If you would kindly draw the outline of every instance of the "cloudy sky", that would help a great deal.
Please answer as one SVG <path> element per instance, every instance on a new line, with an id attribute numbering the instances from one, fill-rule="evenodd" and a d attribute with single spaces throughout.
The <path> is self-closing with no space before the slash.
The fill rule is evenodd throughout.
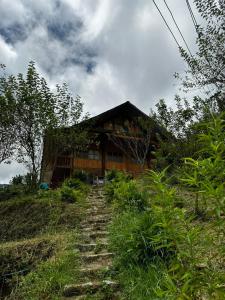
<path id="1" fill-rule="evenodd" d="M 67 82 L 72 92 L 81 96 L 85 104 L 85 110 L 94 115 L 123 102 L 129 100 L 147 113 L 160 98 L 165 98 L 168 103 L 172 103 L 174 94 L 178 91 L 179 83 L 172 77 L 175 72 L 184 73 L 185 65 L 179 55 L 177 47 L 151 0 L 27 0 L 0 0 L 0 63 L 4 63 L 10 73 L 25 72 L 29 60 L 35 61 L 39 71 L 48 81 L 50 86 L 54 87 L 56 83 Z M 193 50 L 195 38 L 194 30 L 185 0 L 167 0 L 182 31 L 189 45 Z M 6 182 L 16 173 L 24 171 L 21 165 L 0 165 L 0 182 Z M 178 40 L 182 43 L 165 7 L 163 0 L 155 0 L 161 9 L 177 36 Z"/>

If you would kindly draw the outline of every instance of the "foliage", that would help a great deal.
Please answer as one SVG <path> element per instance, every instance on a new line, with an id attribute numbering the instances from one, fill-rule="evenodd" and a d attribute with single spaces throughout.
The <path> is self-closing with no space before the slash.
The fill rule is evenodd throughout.
<path id="1" fill-rule="evenodd" d="M 61 238 L 61 244 L 58 250 L 55 255 L 54 259 L 43 261 L 31 272 L 27 275 L 22 278 L 22 280 L 18 286 L 12 293 L 8 299 L 32 299 L 36 300 L 41 299 L 61 299 L 62 292 L 65 285 L 71 282 L 72 283 L 78 276 L 78 256 L 74 252 L 74 245 L 76 237 L 75 232 L 72 234 L 65 233 L 64 238 Z"/>
<path id="2" fill-rule="evenodd" d="M 111 170 L 113 171 L 108 171 L 106 175 L 106 183 L 104 187 L 104 188 L 106 195 L 107 200 L 110 202 L 113 200 L 115 190 L 119 184 L 120 183 L 124 181 L 127 182 L 131 179 L 130 175 L 126 174 L 126 173 L 115 170 Z"/>
<path id="3" fill-rule="evenodd" d="M 88 186 L 81 181 L 80 179 L 71 177 L 69 178 L 68 178 L 64 181 L 60 192 L 61 196 L 61 200 L 67 202 L 71 203 L 76 202 L 83 199 L 86 195 L 88 190 Z"/>
<path id="4" fill-rule="evenodd" d="M 77 190 L 74 189 L 74 188 L 64 185 L 61 189 L 61 200 L 65 202 L 72 203 L 79 201 L 82 197 L 82 195 L 81 191 Z"/>
<path id="5" fill-rule="evenodd" d="M 70 188 L 75 189 L 85 190 L 85 185 L 80 179 L 75 177 L 76 178 L 71 177 L 66 179 L 65 180 L 63 183 L 63 187 L 65 187 L 65 186 Z"/>
<path id="6" fill-rule="evenodd" d="M 120 150 L 133 161 L 134 161 L 142 167 L 140 168 L 144 168 L 149 158 L 152 139 L 156 126 L 154 121 L 151 117 L 145 116 L 147 117 L 141 117 L 133 118 L 132 121 L 127 121 L 118 128 L 115 133 L 109 136 L 110 139 L 116 146 Z"/>
<path id="7" fill-rule="evenodd" d="M 82 216 L 81 203 L 77 204 L 69 204 L 60 201 L 60 195 L 59 191 L 53 191 L 40 191 L 37 195 L 23 196 L 21 194 L 20 198 L 14 198 L 9 201 L 0 202 L 0 238 L 1 242 L 11 241 L 32 238 L 43 233 L 60 231 L 69 228 L 75 228 Z"/>
<path id="8" fill-rule="evenodd" d="M 130 209 L 134 209 L 140 211 L 144 211 L 146 208 L 147 202 L 146 195 L 145 193 L 140 191 L 137 182 L 133 180 L 131 180 L 127 182 L 123 181 L 117 184 L 117 185 L 114 189 L 113 195 L 114 207 L 120 210 Z"/>
<path id="9" fill-rule="evenodd" d="M 16 185 L 24 183 L 23 182 L 23 176 L 21 175 L 17 175 L 13 177 L 10 182 L 12 185 Z"/>
<path id="10" fill-rule="evenodd" d="M 82 132 L 78 126 L 69 131 L 68 126 L 77 124 L 82 121 L 83 105 L 79 97 L 74 98 L 69 92 L 66 83 L 61 86 L 57 85 L 55 94 L 50 90 L 45 79 L 38 74 L 34 62 L 29 62 L 26 77 L 25 79 L 22 73 L 17 76 L 9 76 L 3 80 L 3 88 L 1 90 L 1 99 L 7 103 L 12 102 L 5 112 L 6 115 L 13 116 L 9 122 L 12 127 L 13 138 L 12 139 L 18 150 L 13 152 L 16 156 L 17 161 L 24 163 L 31 175 L 31 181 L 34 188 L 37 184 L 37 179 L 40 171 L 44 136 L 51 136 L 54 141 L 54 151 L 49 150 L 54 159 L 56 157 L 55 152 L 62 151 L 71 150 L 75 144 L 80 146 L 87 143 L 87 136 L 84 129 Z M 55 145 L 61 145 L 62 149 L 60 149 Z"/>
<path id="11" fill-rule="evenodd" d="M 115 169 L 111 170 L 106 172 L 106 176 L 105 177 L 107 181 L 111 181 L 116 178 L 117 178 L 118 174 L 118 171 Z"/>
<path id="12" fill-rule="evenodd" d="M 23 185 L 14 185 L 12 186 L 10 185 L 4 188 L 0 188 L 0 202 L 3 201 L 15 198 L 15 197 L 19 198 L 24 195 L 24 192 Z"/>
<path id="13" fill-rule="evenodd" d="M 78 179 L 82 182 L 87 183 L 88 179 L 88 173 L 83 170 L 75 170 L 72 175 L 71 177 L 73 178 L 77 178 Z"/>
<path id="14" fill-rule="evenodd" d="M 16 107 L 16 102 L 14 98 L 10 87 L 12 83 L 11 80 L 7 80 L 5 73 L 4 75 L 5 67 L 6 66 L 0 65 L 0 70 L 4 74 L 1 74 L 0 79 L 0 163 L 4 162 L 8 163 L 12 157 L 15 150 L 15 137 L 16 133 L 15 129 L 16 121 L 15 117 Z"/>
<path id="15" fill-rule="evenodd" d="M 13 289 L 17 285 L 18 277 L 19 276 L 27 274 L 41 262 L 46 260 L 53 255 L 57 247 L 57 239 L 50 237 L 41 237 L 18 242 L 11 242 L 0 245 L 0 279 L 1 287 L 4 287 L 4 291 L 8 291 Z"/>
<path id="16" fill-rule="evenodd" d="M 211 98 L 216 103 L 218 111 L 224 111 L 224 104 L 225 66 L 224 55 L 225 57 L 225 29 L 224 25 L 225 19 L 225 10 L 224 1 L 210 0 L 212 1 L 198 0 L 194 0 L 198 12 L 203 19 L 202 26 L 197 24 L 195 26 L 197 34 L 196 45 L 197 43 L 197 53 L 193 55 L 189 53 L 184 49 L 181 49 L 181 54 L 188 66 L 187 74 L 186 75 L 182 82 L 185 89 L 195 88 L 197 87 L 204 88 L 204 91 L 208 94 L 212 90 L 214 94 Z"/>
<path id="17" fill-rule="evenodd" d="M 205 240 L 204 234 L 200 238 L 200 226 L 193 226 L 193 218 L 187 213 L 185 209 L 177 207 L 176 202 L 175 189 L 169 187 L 165 180 L 166 174 L 166 170 L 160 173 L 149 171 L 146 176 L 144 183 L 146 188 L 149 192 L 149 208 L 143 213 L 127 210 L 117 215 L 114 219 L 110 229 L 111 248 L 116 253 L 115 258 L 115 262 L 120 271 L 119 276 L 121 281 L 125 286 L 126 297 L 130 297 L 130 299 L 135 299 L 134 295 L 140 292 L 140 299 L 146 299 L 147 295 L 151 295 L 154 299 L 195 299 L 200 295 L 206 295 L 210 297 L 213 295 L 220 295 L 221 291 L 219 286 L 224 275 L 209 276 L 207 268 L 199 266 L 201 259 L 201 247 L 199 247 L 199 243 Z M 154 280 L 147 282 L 147 278 L 151 278 L 150 273 L 150 269 Z M 137 277 L 133 276 L 133 271 L 142 277 Z M 161 270 L 160 274 L 155 270 Z M 212 287 L 207 289 L 206 285 Z M 145 289 L 141 291 L 140 286 Z M 135 292 L 133 296 L 133 287 Z"/>
<path id="18" fill-rule="evenodd" d="M 188 156 L 195 157 L 197 152 L 200 148 L 196 136 L 198 133 L 202 132 L 202 128 L 199 128 L 199 124 L 204 121 L 208 121 L 211 117 L 210 112 L 211 106 L 210 101 L 198 97 L 194 97 L 192 105 L 190 105 L 186 98 L 183 99 L 177 95 L 175 97 L 176 108 L 168 107 L 162 98 L 156 105 L 157 111 L 151 114 L 156 121 L 164 130 L 164 138 L 158 136 L 159 145 L 158 149 L 154 153 L 156 160 L 156 168 L 161 170 L 170 165 L 172 169 L 182 165 L 182 158 Z"/>
<path id="19" fill-rule="evenodd" d="M 202 125 L 204 128 L 204 132 L 198 136 L 198 140 L 202 147 L 202 148 L 197 159 L 193 159 L 189 157 L 185 158 L 185 164 L 189 167 L 183 175 L 181 179 L 182 182 L 196 192 L 195 212 L 199 214 L 199 197 L 201 197 L 204 211 L 206 212 L 209 208 L 213 209 L 217 216 L 224 212 L 225 206 L 224 200 L 225 160 L 224 162 L 225 148 L 224 142 L 225 138 L 225 133 L 224 115 L 218 116 L 212 116 L 212 120 Z M 210 203 L 207 203 L 207 199 L 210 199 Z"/>

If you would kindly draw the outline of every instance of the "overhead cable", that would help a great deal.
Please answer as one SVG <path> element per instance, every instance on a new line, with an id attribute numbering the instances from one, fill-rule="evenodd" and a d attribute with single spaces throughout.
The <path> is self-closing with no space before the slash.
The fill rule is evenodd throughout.
<path id="1" fill-rule="evenodd" d="M 188 50 L 188 51 L 192 57 L 192 55 L 191 51 L 180 29 L 174 17 L 172 12 L 167 3 L 166 0 L 164 0 L 164 2 L 174 22 L 176 26 L 176 27 L 178 30 L 184 42 L 184 43 L 186 46 Z"/>
<path id="2" fill-rule="evenodd" d="M 164 22 L 171 34 L 174 40 L 179 48 L 180 49 L 181 47 L 178 42 L 172 30 L 168 24 L 160 9 L 155 2 L 155 0 L 153 0 L 153 2 L 155 6 L 160 14 Z"/>

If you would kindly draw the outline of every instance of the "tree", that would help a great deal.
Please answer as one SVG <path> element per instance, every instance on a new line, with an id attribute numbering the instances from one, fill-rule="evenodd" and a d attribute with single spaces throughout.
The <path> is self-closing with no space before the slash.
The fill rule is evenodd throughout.
<path id="1" fill-rule="evenodd" d="M 127 125 L 126 123 L 125 126 L 128 130 L 124 131 L 125 130 L 119 130 L 114 134 L 109 134 L 109 139 L 124 153 L 133 161 L 134 161 L 140 165 L 143 170 L 147 159 L 150 154 L 152 140 L 154 129 L 155 124 L 151 118 L 145 118 L 139 117 L 131 123 L 127 121 Z"/>
<path id="2" fill-rule="evenodd" d="M 225 2 L 222 0 L 212 0 L 208 1 L 204 0 L 194 0 L 197 9 L 204 21 L 202 26 L 195 23 L 197 38 L 196 42 L 198 50 L 195 55 L 190 54 L 186 50 L 181 48 L 181 54 L 188 66 L 188 69 L 182 83 L 185 89 L 187 89 L 199 87 L 204 89 L 207 95 L 211 90 L 213 94 L 210 99 L 215 101 L 217 105 L 217 109 L 220 111 L 225 111 L 225 36 Z"/>
<path id="3" fill-rule="evenodd" d="M 0 78 L 0 163 L 5 162 L 10 162 L 9 160 L 12 156 L 14 152 L 15 148 L 15 114 L 16 104 L 12 92 L 11 88 L 12 82 L 11 80 L 7 80 L 4 73 Z M 1 70 L 4 72 L 5 67 L 2 65 L 0 65 Z"/>
<path id="4" fill-rule="evenodd" d="M 55 93 L 50 90 L 45 79 L 38 74 L 34 62 L 30 62 L 27 71 L 25 79 L 22 73 L 17 76 L 9 76 L 6 82 L 13 82 L 10 86 L 10 92 L 16 105 L 14 117 L 14 132 L 17 143 L 16 159 L 25 165 L 31 175 L 31 183 L 35 188 L 40 172 L 43 148 L 43 141 L 45 136 L 48 135 L 55 137 L 55 149 L 59 149 L 60 143 L 65 149 L 66 145 L 70 148 L 77 142 L 84 143 L 84 134 L 77 131 L 75 137 L 74 131 L 68 129 L 69 126 L 80 122 L 83 118 L 83 104 L 79 96 L 75 98 L 69 93 L 66 83 L 61 86 L 57 85 Z M 9 98 L 5 92 L 4 97 Z"/>

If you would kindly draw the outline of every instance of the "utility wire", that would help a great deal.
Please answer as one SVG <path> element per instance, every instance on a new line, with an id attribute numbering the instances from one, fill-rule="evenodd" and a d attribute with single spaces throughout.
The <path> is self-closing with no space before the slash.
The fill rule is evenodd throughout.
<path id="1" fill-rule="evenodd" d="M 167 22 L 160 9 L 155 2 L 155 0 L 153 0 L 153 2 L 155 6 L 160 14 L 164 22 L 171 34 L 179 49 L 181 48 L 181 47 L 178 42 L 173 32 Z"/>
<path id="2" fill-rule="evenodd" d="M 190 0 L 186 0 L 186 3 L 191 16 L 192 21 L 194 25 L 195 29 L 198 35 L 198 25 L 194 14 L 190 4 L 189 1 Z"/>
<path id="3" fill-rule="evenodd" d="M 167 3 L 166 0 L 164 0 L 164 2 L 174 22 L 176 26 L 176 27 L 178 30 L 184 42 L 184 44 L 185 44 L 187 48 L 189 53 L 190 53 L 191 56 L 193 56 L 189 47 L 179 27 L 174 17 L 172 12 Z"/>
<path id="4" fill-rule="evenodd" d="M 181 49 L 181 47 L 178 42 L 178 41 L 175 36 L 173 32 L 167 22 L 160 9 L 157 5 L 155 1 L 156 0 L 152 0 L 154 4 L 162 18 L 164 22 L 171 34 L 179 49 Z M 193 12 L 191 8 L 190 4 L 188 0 L 186 0 L 187 5 L 193 22 L 195 29 L 198 35 L 198 25 Z M 193 77 L 196 77 L 197 82 L 200 83 L 199 79 L 195 76 Z M 204 77 L 204 73 L 203 75 L 201 71 L 200 72 Z M 202 88 L 205 90 L 205 87 Z M 193 57 L 192 54 L 191 56 Z"/>

